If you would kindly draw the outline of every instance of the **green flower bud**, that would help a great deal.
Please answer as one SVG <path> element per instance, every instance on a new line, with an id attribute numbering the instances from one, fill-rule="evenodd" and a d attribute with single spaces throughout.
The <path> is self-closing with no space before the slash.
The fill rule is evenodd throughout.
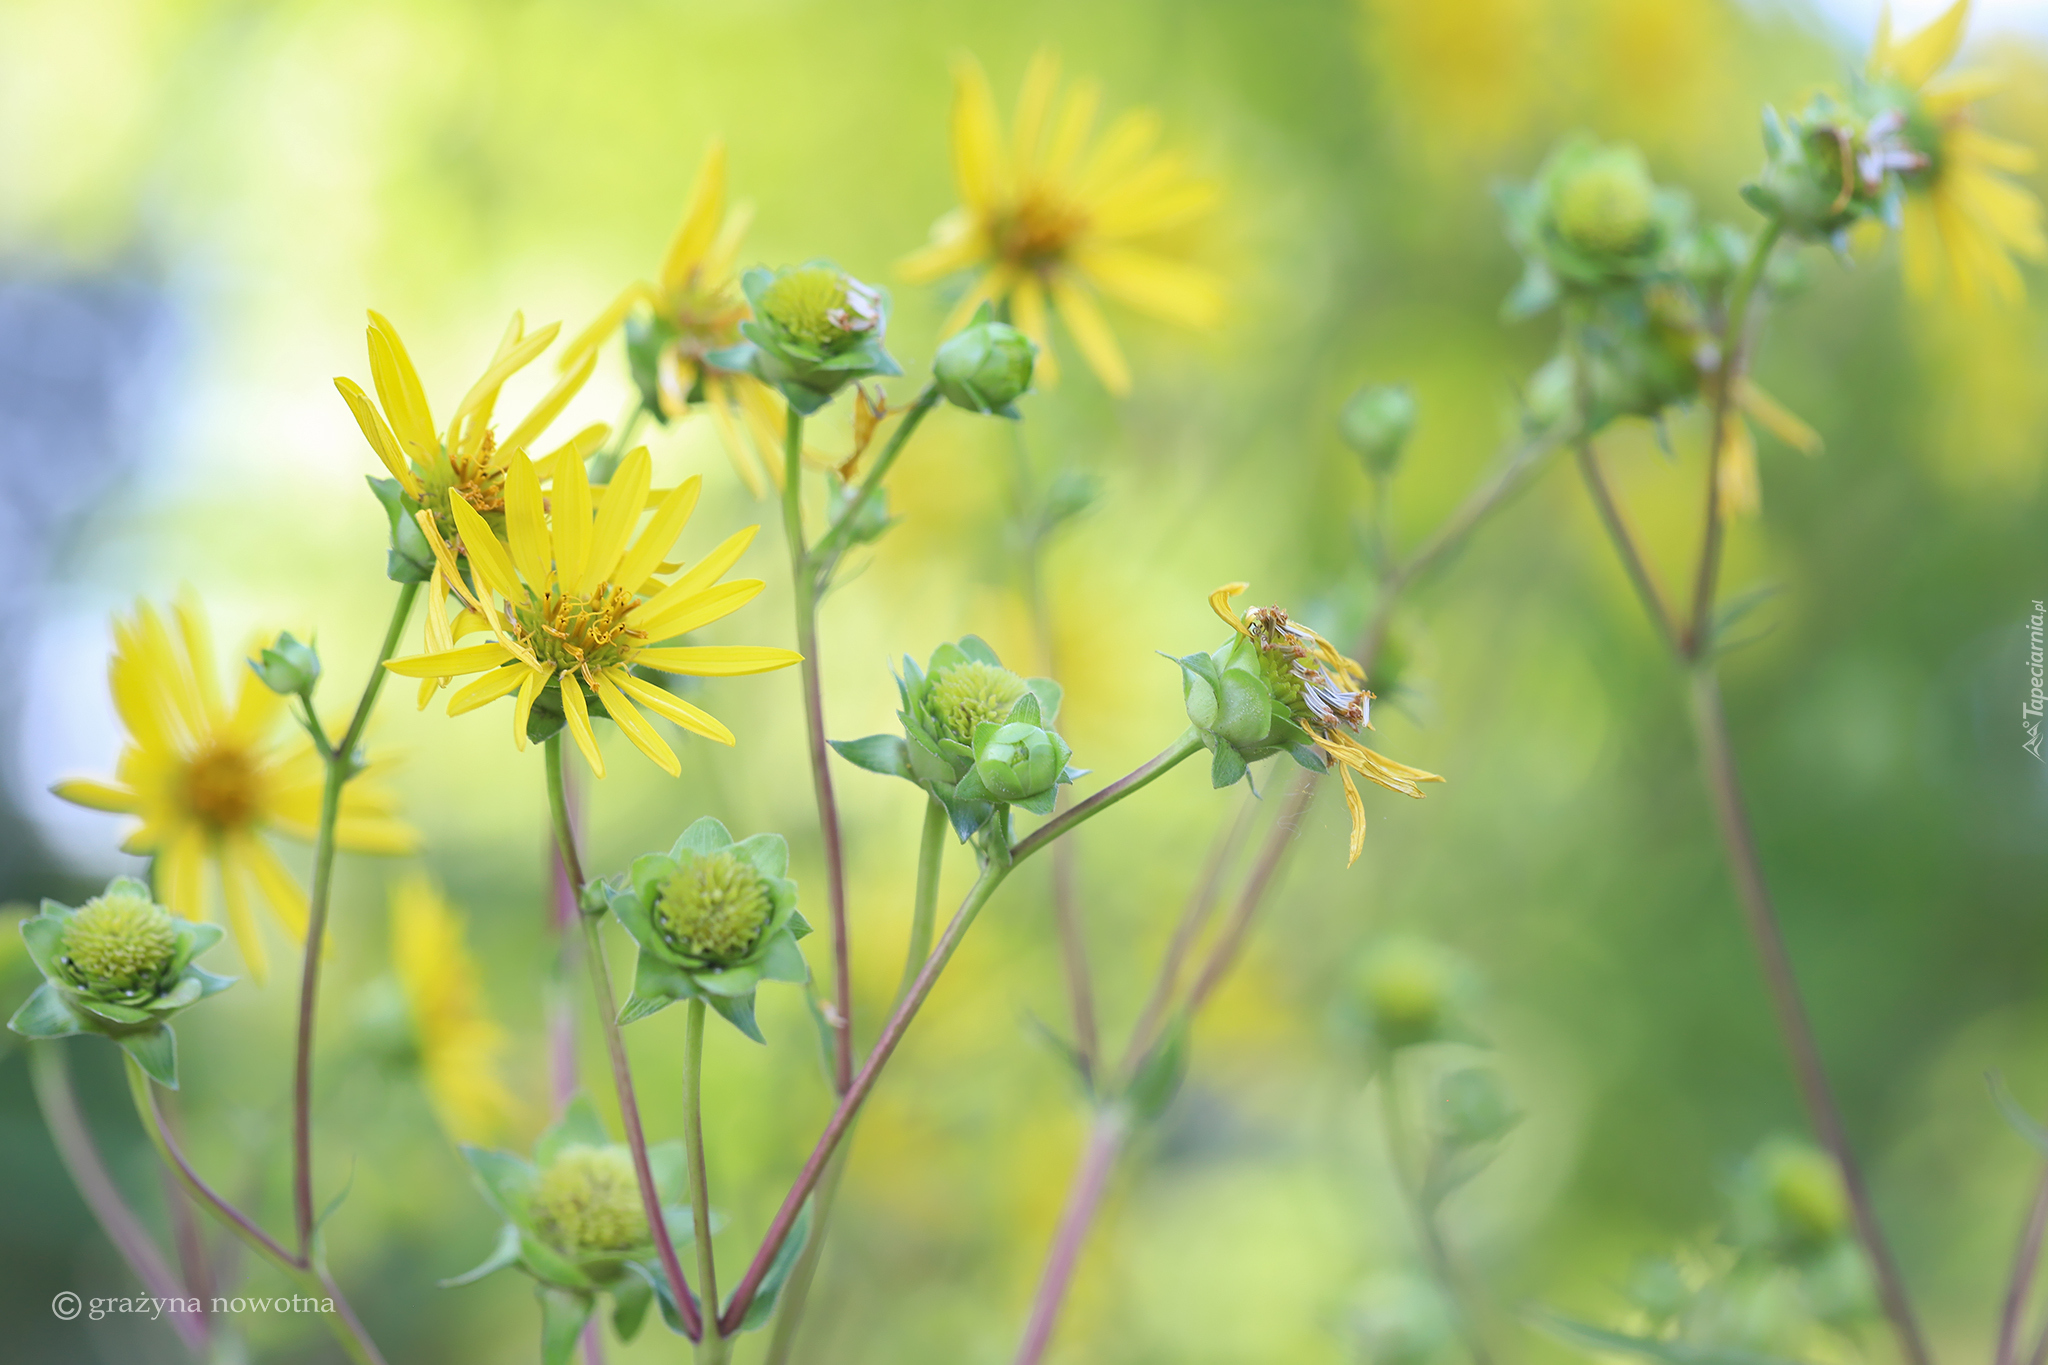
<path id="1" fill-rule="evenodd" d="M 1736 1178 L 1730 1228 L 1738 1245 L 1767 1248 L 1805 1260 L 1837 1241 L 1848 1228 L 1849 1205 L 1838 1171 L 1829 1156 L 1804 1142 L 1776 1138 L 1762 1145 L 1746 1162 Z"/>
<path id="2" fill-rule="evenodd" d="M 1405 385 L 1369 385 L 1359 390 L 1343 407 L 1338 422 L 1343 437 L 1374 478 L 1385 478 L 1395 471 L 1417 421 L 1417 404 L 1411 390 Z"/>
<path id="3" fill-rule="evenodd" d="M 769 888 L 756 866 L 727 850 L 686 858 L 656 889 L 653 922 L 671 949 L 716 963 L 732 962 L 745 955 L 754 945 L 773 908 Z"/>
<path id="4" fill-rule="evenodd" d="M 985 303 L 972 324 L 939 346 L 934 363 L 934 378 L 941 395 L 950 403 L 970 411 L 1016 418 L 1013 402 L 1031 389 L 1037 347 L 1029 337 L 1013 326 L 994 319 L 990 307 Z"/>
<path id="5" fill-rule="evenodd" d="M 622 1146 L 568 1145 L 539 1173 L 532 1199 L 534 1230 L 548 1243 L 566 1254 L 629 1250 L 646 1244 L 651 1237 L 631 1154 Z"/>
<path id="6" fill-rule="evenodd" d="M 66 924 L 62 939 L 62 959 L 81 988 L 100 998 L 117 1003 L 155 998 L 178 945 L 172 916 L 135 883 L 129 882 L 85 903 Z"/>
<path id="7" fill-rule="evenodd" d="M 1272 729 L 1274 704 L 1273 692 L 1263 677 L 1228 663 L 1228 650 L 1217 661 L 1221 686 L 1220 691 L 1199 675 L 1189 677 L 1184 704 L 1190 721 L 1202 733 L 1215 735 L 1241 749 L 1265 745 Z"/>
<path id="8" fill-rule="evenodd" d="M 929 675 L 928 703 L 939 724 L 939 737 L 972 747 L 976 730 L 982 723 L 1001 723 L 1027 691 L 1025 680 L 1002 666 L 971 659 L 938 670 Z"/>
<path id="9" fill-rule="evenodd" d="M 1423 940 L 1403 938 L 1383 943 L 1366 958 L 1358 977 L 1359 992 L 1375 1041 L 1388 1051 L 1446 1039 L 1460 1034 L 1460 998 L 1464 993 L 1462 964 L 1440 947 Z"/>
<path id="10" fill-rule="evenodd" d="M 1469 1067 L 1448 1072 L 1437 1083 L 1436 1116 L 1440 1132 L 1452 1146 L 1473 1146 L 1495 1140 L 1507 1134 L 1521 1119 L 1496 1072 L 1489 1067 Z"/>
<path id="11" fill-rule="evenodd" d="M 1000 802 L 1020 802 L 1050 792 L 1061 775 L 1070 754 L 1058 737 L 1037 725 L 1013 721 L 984 731 L 975 747 L 975 771 L 987 791 Z"/>
<path id="12" fill-rule="evenodd" d="M 1590 254 L 1619 256 L 1641 251 L 1656 226 L 1656 187 L 1641 152 L 1629 145 L 1610 145 L 1591 149 L 1561 166 L 1552 187 L 1552 216 L 1559 235 L 1571 246 Z"/>
<path id="13" fill-rule="evenodd" d="M 1603 145 L 1583 137 L 1566 140 L 1551 154 L 1530 185 L 1508 191 L 1503 197 L 1510 236 L 1526 261 L 1525 276 L 1506 304 L 1509 316 L 1528 316 L 1555 303 L 1562 293 L 1596 294 L 1656 276 L 1663 267 L 1661 258 L 1669 241 L 1685 227 L 1691 212 L 1683 196 L 1657 187 L 1640 152 L 1627 145 Z"/>
<path id="14" fill-rule="evenodd" d="M 1777 219 L 1791 236 L 1813 239 L 1832 238 L 1841 247 L 1845 230 L 1860 219 L 1875 216 L 1895 221 L 1902 177 L 1923 173 L 1931 161 L 1917 145 L 1910 115 L 1896 108 L 1884 109 L 1865 122 L 1820 95 L 1799 115 L 1784 120 L 1769 106 L 1764 111 L 1765 166 L 1755 181 L 1742 187 L 1743 198 L 1760 211 Z"/>
<path id="15" fill-rule="evenodd" d="M 275 644 L 262 650 L 258 658 L 248 661 L 251 668 L 270 690 L 284 696 L 308 695 L 321 675 L 321 664 L 317 653 L 311 645 L 298 641 L 287 631 L 280 635 Z"/>
<path id="16" fill-rule="evenodd" d="M 778 388 L 799 413 L 808 415 L 824 405 L 846 385 L 867 376 L 901 374 L 901 368 L 884 348 L 888 309 L 883 294 L 821 261 L 776 272 L 752 269 L 742 278 L 742 289 L 756 315 L 739 326 L 745 343 L 706 354 L 706 363 L 718 369 L 751 373 Z"/>

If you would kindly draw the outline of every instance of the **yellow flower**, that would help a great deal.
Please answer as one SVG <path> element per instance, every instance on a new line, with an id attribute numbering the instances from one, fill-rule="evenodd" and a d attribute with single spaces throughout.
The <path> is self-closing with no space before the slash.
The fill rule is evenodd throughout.
<path id="1" fill-rule="evenodd" d="M 1061 317 L 1090 366 L 1108 389 L 1121 394 L 1130 388 L 1130 369 L 1097 303 L 1097 292 L 1165 321 L 1193 327 L 1209 326 L 1222 311 L 1221 285 L 1213 275 L 1183 261 L 1161 237 L 1212 210 L 1218 196 L 1214 182 L 1192 175 L 1181 156 L 1155 149 L 1161 122 L 1150 110 L 1129 111 L 1115 120 L 1091 149 L 1090 138 L 1100 94 L 1094 82 L 1081 82 L 1061 95 L 1058 58 L 1042 51 L 1027 68 L 1010 136 L 1004 136 L 986 74 L 971 56 L 957 59 L 951 130 L 954 169 L 962 204 L 935 223 L 930 244 L 900 264 L 903 276 L 918 283 L 969 270 L 980 272 L 943 328 L 949 334 L 965 324 L 985 299 L 1007 308 L 1008 319 L 1040 345 L 1040 382 L 1056 378 L 1048 313 Z"/>
<path id="2" fill-rule="evenodd" d="M 1257 647 L 1262 658 L 1282 663 L 1281 676 L 1268 680 L 1276 699 L 1289 706 L 1295 720 L 1315 738 L 1326 759 L 1337 764 L 1352 824 L 1347 866 L 1355 862 L 1361 851 L 1366 827 L 1363 802 L 1353 782 L 1354 773 L 1394 792 L 1421 799 L 1420 784 L 1445 781 L 1441 776 L 1391 760 L 1359 744 L 1354 736 L 1360 729 L 1370 729 L 1369 706 L 1373 694 L 1366 690 L 1363 670 L 1318 633 L 1290 620 L 1279 607 L 1254 608 L 1241 617 L 1229 603 L 1249 586 L 1238 581 L 1216 589 L 1208 600 L 1217 615 Z"/>
<path id="3" fill-rule="evenodd" d="M 453 550 L 426 512 L 417 516 L 448 582 L 467 607 L 455 634 L 488 629 L 494 640 L 391 661 L 385 667 L 405 677 L 436 679 L 482 674 L 450 697 L 449 715 L 459 715 L 515 692 L 514 743 L 524 749 L 530 712 L 544 691 L 558 697 L 567 727 L 597 776 L 606 773 L 589 720 L 594 700 L 640 750 L 673 776 L 681 772 L 673 751 L 634 705 L 635 701 L 687 730 L 730 745 L 735 738 L 716 718 L 634 674 L 635 666 L 691 676 L 732 676 L 770 671 L 800 661 L 793 650 L 748 646 L 662 647 L 654 644 L 717 621 L 751 600 L 765 585 L 759 580 L 718 581 L 750 543 L 759 527 L 740 530 L 679 577 L 663 581 L 663 557 L 684 527 L 698 497 L 702 477 L 691 478 L 662 497 L 645 531 L 627 544 L 647 502 L 651 463 L 643 446 L 626 454 L 610 487 L 595 501 L 581 461 L 561 461 L 551 490 L 544 496 L 534 463 L 514 453 L 506 480 L 505 541 L 464 500 L 453 503 L 453 518 L 477 581 L 474 591 L 457 572 Z"/>
<path id="4" fill-rule="evenodd" d="M 517 1102 L 499 1073 L 507 1039 L 504 1030 L 484 1012 L 479 969 L 464 941 L 464 923 L 429 878 L 415 872 L 395 884 L 390 899 L 391 947 L 395 971 L 407 1004 L 428 1096 L 444 1129 L 457 1141 L 484 1142 L 500 1134 L 517 1111 Z"/>
<path id="5" fill-rule="evenodd" d="M 287 704 L 245 668 L 240 668 L 232 707 L 224 699 L 215 667 L 208 623 L 198 603 L 188 597 L 173 605 L 171 626 L 146 602 L 138 602 L 133 618 L 116 617 L 109 674 L 114 703 L 128 734 L 113 784 L 80 778 L 56 784 L 55 795 L 86 807 L 141 817 L 142 823 L 122 845 L 127 852 L 153 855 L 152 875 L 157 898 L 180 916 L 202 918 L 207 908 L 205 866 L 215 864 L 227 919 L 250 971 L 260 984 L 267 976 L 267 956 L 250 905 L 251 883 L 294 939 L 303 939 L 308 912 L 305 894 L 263 836 L 271 831 L 311 842 L 316 832 L 325 771 L 309 740 L 277 735 Z M 345 788 L 336 835 L 339 848 L 392 855 L 412 850 L 413 831 L 393 817 L 391 800 L 358 779 Z M 256 640 L 247 652 L 253 654 L 268 641 Z"/>
<path id="6" fill-rule="evenodd" d="M 2024 297 L 2024 284 L 2011 256 L 2048 260 L 2048 237 L 2043 234 L 2041 202 L 2006 176 L 2030 172 L 2036 162 L 2032 150 L 1982 132 L 1971 122 L 1969 104 L 1999 89 L 2001 82 L 1981 71 L 1940 72 L 1958 52 L 1967 16 L 1969 0 L 1958 0 L 1942 15 L 1914 35 L 1894 40 L 1886 10 L 1870 61 L 1870 75 L 1884 93 L 1904 96 L 1905 139 L 1929 164 L 1901 176 L 1907 190 L 1902 225 L 1902 262 L 1909 287 L 1924 297 L 1933 293 L 1945 269 L 1963 303 L 1974 303 L 1986 288 L 2008 303 Z"/>
<path id="7" fill-rule="evenodd" d="M 638 281 L 627 287 L 564 351 L 559 363 L 564 370 L 593 362 L 597 352 L 639 304 L 651 309 L 658 326 L 673 334 L 658 352 L 658 394 L 663 416 L 677 418 L 698 402 L 712 415 L 736 472 L 757 499 L 767 492 L 763 467 L 779 487 L 782 475 L 781 451 L 786 419 L 784 402 L 775 390 L 751 374 L 724 370 L 706 363 L 707 354 L 740 341 L 739 327 L 751 312 L 737 285 L 736 258 L 753 212 L 748 205 L 726 209 L 726 157 L 723 142 L 715 139 L 706 150 L 688 204 L 652 282 Z"/>

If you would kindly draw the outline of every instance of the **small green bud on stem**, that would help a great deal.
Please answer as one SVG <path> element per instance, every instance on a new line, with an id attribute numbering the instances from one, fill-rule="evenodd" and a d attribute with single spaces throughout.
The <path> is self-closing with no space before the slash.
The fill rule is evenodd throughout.
<path id="1" fill-rule="evenodd" d="M 1418 408 L 1412 391 L 1406 385 L 1369 385 L 1362 388 L 1343 406 L 1338 425 L 1345 441 L 1359 457 L 1369 475 L 1380 480 L 1395 472 L 1416 424 Z"/>

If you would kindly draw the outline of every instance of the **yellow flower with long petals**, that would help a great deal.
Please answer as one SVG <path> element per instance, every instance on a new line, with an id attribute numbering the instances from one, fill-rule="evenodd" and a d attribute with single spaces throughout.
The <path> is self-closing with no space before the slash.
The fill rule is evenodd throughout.
<path id="1" fill-rule="evenodd" d="M 457 1141 L 485 1142 L 501 1134 L 519 1107 L 500 1074 L 507 1034 L 485 1011 L 479 969 L 464 940 L 464 922 L 429 878 L 416 872 L 400 880 L 391 890 L 391 950 L 395 971 L 407 1005 L 427 1095 L 443 1128 Z"/>
<path id="2" fill-rule="evenodd" d="M 564 351 L 559 363 L 565 371 L 590 362 L 637 306 L 648 306 L 662 340 L 655 374 L 662 415 L 673 419 L 699 405 L 713 417 L 736 472 L 757 499 L 768 491 L 762 470 L 779 486 L 786 408 L 778 392 L 751 374 L 725 370 L 707 363 L 708 354 L 740 342 L 739 324 L 751 314 L 738 286 L 737 257 L 753 212 L 747 204 L 726 209 L 726 156 L 723 140 L 714 140 L 706 151 L 682 219 L 668 245 L 654 280 L 631 283 Z"/>
<path id="3" fill-rule="evenodd" d="M 1291 620 L 1280 607 L 1254 608 L 1241 616 L 1229 603 L 1249 587 L 1238 581 L 1218 588 L 1208 598 L 1215 613 L 1256 647 L 1261 658 L 1277 667 L 1275 697 L 1287 703 L 1296 722 L 1312 736 L 1327 759 L 1337 765 L 1352 823 L 1347 866 L 1355 862 L 1362 849 L 1366 825 L 1363 802 L 1353 780 L 1354 773 L 1390 790 L 1418 799 L 1424 796 L 1419 784 L 1445 781 L 1441 776 L 1391 760 L 1361 745 L 1354 736 L 1362 729 L 1371 729 L 1369 704 L 1374 695 L 1366 690 L 1364 670 L 1318 633 Z"/>
<path id="4" fill-rule="evenodd" d="M 267 955 L 251 906 L 251 887 L 295 939 L 303 939 L 308 915 L 306 896 L 264 836 L 274 832 L 310 842 L 316 835 L 324 778 L 323 765 L 307 739 L 279 736 L 287 705 L 246 668 L 239 669 L 232 706 L 225 699 L 215 666 L 208 622 L 197 601 L 187 597 L 173 605 L 170 624 L 147 602 L 138 602 L 133 618 L 116 617 L 109 675 L 114 704 L 128 734 L 113 783 L 78 778 L 56 784 L 55 795 L 85 807 L 141 817 L 142 824 L 124 841 L 125 852 L 153 855 L 152 879 L 158 900 L 187 919 L 206 916 L 206 869 L 214 864 L 228 923 L 251 973 L 261 983 L 267 976 Z M 345 786 L 335 839 L 341 849 L 390 854 L 409 852 L 416 842 L 411 830 L 393 817 L 393 802 L 360 779 Z M 250 655 L 269 641 L 251 641 Z"/>
<path id="5" fill-rule="evenodd" d="M 589 717 L 594 702 L 636 746 L 672 776 L 681 773 L 677 757 L 634 702 L 694 733 L 731 745 L 734 735 L 711 715 L 635 674 L 636 667 L 689 676 L 733 676 L 771 671 L 800 661 L 787 649 L 747 646 L 663 646 L 658 643 L 717 621 L 751 600 L 765 586 L 761 580 L 718 581 L 751 542 L 759 527 L 744 528 L 672 580 L 658 577 L 698 498 L 702 476 L 686 480 L 661 498 L 646 529 L 632 536 L 647 503 L 651 463 L 644 446 L 628 452 L 601 498 L 594 498 L 581 461 L 563 461 L 546 496 L 533 461 L 515 452 L 506 478 L 505 539 L 501 540 L 465 500 L 453 503 L 453 519 L 477 581 L 473 589 L 457 571 L 453 549 L 425 511 L 417 516 L 448 582 L 467 607 L 460 631 L 489 630 L 492 641 L 393 660 L 384 666 L 405 677 L 446 680 L 481 673 L 450 697 L 449 715 L 459 715 L 514 693 L 514 744 L 525 748 L 531 711 L 544 694 L 558 700 L 567 728 L 596 775 L 606 774 Z"/>
<path id="6" fill-rule="evenodd" d="M 1182 156 L 1156 149 L 1161 120 L 1149 109 L 1125 112 L 1090 146 L 1100 92 L 1093 82 L 1080 82 L 1061 94 L 1058 58 L 1041 51 L 1026 71 L 1010 134 L 1004 135 L 986 73 L 970 55 L 956 60 L 951 135 L 955 175 L 962 204 L 935 223 L 930 244 L 900 263 L 903 276 L 918 283 L 969 270 L 980 272 L 945 325 L 948 334 L 965 324 L 985 299 L 1007 308 L 1009 319 L 1041 346 L 1037 375 L 1045 383 L 1056 377 L 1048 315 L 1058 314 L 1098 378 L 1114 393 L 1128 392 L 1131 372 L 1097 302 L 1098 293 L 1167 322 L 1193 327 L 1210 326 L 1222 312 L 1222 288 L 1214 274 L 1187 263 L 1164 236 L 1210 212 L 1219 197 L 1215 182 L 1192 174 Z"/>
<path id="7" fill-rule="evenodd" d="M 2032 150 L 1981 131 L 1970 119 L 1970 104 L 2000 89 L 2001 82 L 1983 71 L 1942 71 L 1955 56 L 1963 36 L 1969 0 L 1958 0 L 1938 18 L 1910 37 L 1893 38 L 1886 9 L 1869 64 L 1878 99 L 1899 98 L 1904 107 L 1906 142 L 1929 163 L 1900 176 L 1906 188 L 1901 242 L 1904 272 L 1909 287 L 1922 296 L 1932 294 L 1945 272 L 1964 303 L 1973 303 L 1986 289 L 2008 303 L 2024 297 L 2024 283 L 2011 257 L 2048 261 L 2041 201 L 2006 177 L 2031 171 L 2036 161 Z"/>

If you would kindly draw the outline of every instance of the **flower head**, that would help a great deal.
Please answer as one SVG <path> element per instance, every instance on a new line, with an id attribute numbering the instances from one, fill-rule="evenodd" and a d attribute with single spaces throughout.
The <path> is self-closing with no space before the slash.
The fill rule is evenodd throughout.
<path id="1" fill-rule="evenodd" d="M 544 497 L 534 463 L 515 454 L 506 480 L 505 539 L 501 539 L 467 503 L 455 503 L 453 517 L 476 578 L 473 588 L 458 570 L 452 548 L 426 513 L 419 518 L 447 581 L 491 640 L 390 661 L 385 667 L 405 677 L 442 679 L 481 674 L 450 697 L 449 713 L 455 716 L 516 693 L 512 726 L 517 747 L 566 727 L 595 773 L 606 772 L 590 722 L 592 703 L 617 724 L 634 745 L 672 776 L 681 773 L 675 753 L 635 706 L 635 702 L 691 732 L 731 745 L 733 734 L 713 717 L 638 675 L 642 668 L 689 676 L 732 676 L 770 671 L 799 661 L 790 650 L 748 646 L 668 646 L 658 643 L 719 620 L 752 599 L 764 585 L 760 580 L 718 581 L 750 543 L 758 527 L 741 530 L 673 580 L 661 578 L 662 562 L 694 508 L 702 479 L 692 478 L 665 494 L 637 538 L 632 535 L 646 507 L 652 462 L 643 446 L 628 453 L 601 499 L 594 499 L 581 461 L 562 461 L 550 494 Z"/>
<path id="2" fill-rule="evenodd" d="M 393 965 L 407 1005 L 427 1094 L 444 1129 L 459 1141 L 481 1140 L 501 1132 L 518 1108 L 500 1073 L 506 1042 L 504 1030 L 485 1012 L 478 964 L 464 941 L 464 924 L 433 883 L 421 874 L 401 878 L 392 891 L 390 906 Z"/>
<path id="3" fill-rule="evenodd" d="M 223 936 L 219 926 L 179 920 L 153 899 L 146 885 L 117 876 L 101 895 L 74 909 L 46 899 L 39 915 L 19 922 L 27 952 L 45 980 L 8 1022 L 14 1033 L 37 1040 L 90 1032 L 112 1038 L 153 1078 L 172 1089 L 177 1086 L 175 1042 L 167 1021 L 180 1010 L 231 985 L 233 981 L 194 966 L 193 959 Z"/>
<path id="4" fill-rule="evenodd" d="M 743 342 L 712 354 L 711 362 L 750 373 L 776 388 L 791 406 L 806 416 L 824 406 L 848 384 L 867 377 L 900 375 L 901 368 L 885 348 L 889 306 L 883 294 L 826 262 L 817 261 L 776 271 L 758 268 L 747 271 L 740 283 L 754 314 L 740 326 Z"/>
<path id="5" fill-rule="evenodd" d="M 1502 197 L 1510 236 L 1525 262 L 1525 275 L 1506 305 L 1510 316 L 1526 316 L 1547 307 L 1563 294 L 1585 295 L 1633 287 L 1661 272 L 1666 248 L 1690 218 L 1690 205 L 1682 195 L 1656 186 L 1640 150 L 1625 144 L 1603 144 L 1582 136 L 1567 139 L 1552 152 L 1529 185 L 1506 190 Z"/>
<path id="6" fill-rule="evenodd" d="M 707 816 L 690 825 L 666 854 L 647 854 L 633 861 L 626 886 L 605 888 L 610 909 L 640 947 L 633 992 L 620 1013 L 621 1023 L 634 1022 L 680 1000 L 703 999 L 754 1041 L 762 1041 L 754 1013 L 754 994 L 761 981 L 806 982 L 809 970 L 796 942 L 811 930 L 797 909 L 796 884 L 787 876 L 788 848 L 780 834 L 757 834 L 736 842 L 721 822 Z"/>
<path id="7" fill-rule="evenodd" d="M 572 1144 L 560 1150 L 539 1174 L 533 1201 L 536 1230 L 557 1250 L 573 1255 L 591 1252 L 618 1252 L 649 1243 L 649 1228 L 629 1150 L 621 1146 Z"/>
<path id="8" fill-rule="evenodd" d="M 132 617 L 116 617 L 109 679 L 115 705 L 129 736 L 111 783 L 79 778 L 57 783 L 53 793 L 80 806 L 141 817 L 141 824 L 123 843 L 127 852 L 153 855 L 152 879 L 161 901 L 176 915 L 198 919 L 207 912 L 206 867 L 215 865 L 227 919 L 250 971 L 260 983 L 267 976 L 267 954 L 250 905 L 252 887 L 295 938 L 303 935 L 308 914 L 305 895 L 264 836 L 274 831 L 311 842 L 316 829 L 323 782 L 322 763 L 307 740 L 278 733 L 288 704 L 251 670 L 241 671 L 231 706 L 221 691 L 206 617 L 195 599 L 177 601 L 167 623 L 154 607 L 139 602 Z M 392 801 L 360 778 L 344 787 L 337 837 L 339 847 L 363 852 L 404 853 L 414 847 L 414 834 L 392 816 Z"/>
<path id="9" fill-rule="evenodd" d="M 1048 383 L 1056 377 L 1048 317 L 1058 314 L 1103 385 L 1120 394 L 1130 388 L 1129 366 L 1096 301 L 1101 293 L 1151 316 L 1189 327 L 1208 327 L 1222 311 L 1221 285 L 1211 274 L 1187 263 L 1170 235 L 1212 210 L 1218 196 L 1215 184 L 1190 172 L 1181 156 L 1156 149 L 1160 120 L 1150 111 L 1127 111 L 1090 145 L 1101 92 L 1089 81 L 1061 92 L 1058 58 L 1041 51 L 1027 70 L 1010 132 L 1004 135 L 986 74 L 971 56 L 957 60 L 950 140 L 961 205 L 934 224 L 930 244 L 901 262 L 903 275 L 917 283 L 968 271 L 976 274 L 944 330 L 951 332 L 966 324 L 985 300 L 994 303 L 1041 348 L 1039 371 Z"/>
<path id="10" fill-rule="evenodd" d="M 1229 603 L 1249 585 L 1233 582 L 1210 594 L 1211 609 L 1235 631 L 1233 638 L 1213 652 L 1182 657 L 1184 695 L 1190 720 L 1213 755 L 1212 784 L 1222 788 L 1246 777 L 1249 763 L 1284 751 L 1310 770 L 1325 771 L 1328 762 L 1337 763 L 1352 822 L 1349 861 L 1354 863 L 1362 848 L 1366 819 L 1353 774 L 1411 797 L 1421 798 L 1420 783 L 1444 781 L 1440 776 L 1390 760 L 1357 743 L 1356 733 L 1369 727 L 1370 700 L 1362 670 L 1317 633 L 1294 622 L 1278 607 L 1256 608 L 1240 616 Z"/>
<path id="11" fill-rule="evenodd" d="M 1877 116 L 1901 120 L 1904 143 L 1924 161 L 1922 167 L 1901 174 L 1905 190 L 1902 229 L 1903 265 L 1908 286 L 1918 295 L 1931 295 L 1945 274 L 1964 303 L 1974 302 L 1987 291 L 2010 303 L 2023 297 L 2024 285 L 2011 257 L 2048 261 L 2041 202 L 2007 177 L 2030 171 L 2036 162 L 2032 150 L 1981 131 L 1971 118 L 1971 104 L 2000 88 L 2000 82 L 1981 71 L 1945 71 L 1961 44 L 1969 0 L 1957 1 L 1918 33 L 1894 37 L 1887 11 L 1873 48 L 1863 100 Z"/>

